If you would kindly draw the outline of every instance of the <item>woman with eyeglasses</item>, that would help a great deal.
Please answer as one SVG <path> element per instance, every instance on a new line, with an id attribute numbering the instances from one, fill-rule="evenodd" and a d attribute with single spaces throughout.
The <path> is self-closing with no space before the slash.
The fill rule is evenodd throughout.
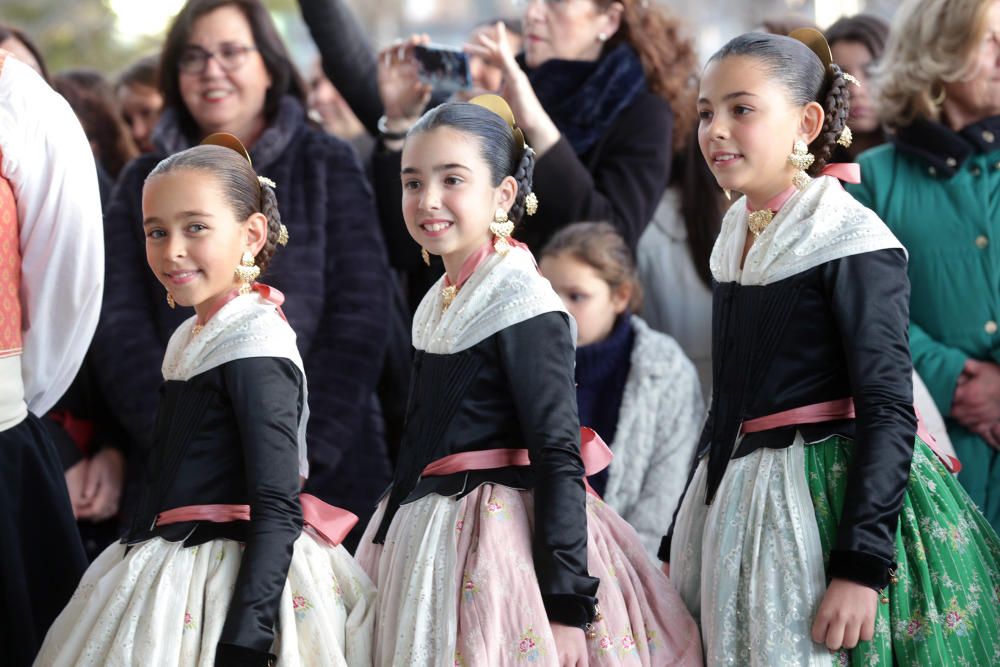
<path id="1" fill-rule="evenodd" d="M 311 475 L 304 489 L 326 501 L 356 513 L 364 526 L 379 494 L 389 482 L 389 466 L 375 391 L 387 333 L 384 314 L 388 307 L 388 271 L 370 188 L 354 151 L 346 143 L 321 131 L 306 120 L 304 87 L 266 9 L 259 0 L 189 0 L 173 22 L 162 50 L 160 84 L 166 106 L 152 138 L 158 150 L 135 159 L 123 171 L 106 216 L 107 284 L 102 320 L 93 348 L 95 367 L 112 408 L 144 459 L 149 447 L 156 409 L 160 362 L 171 334 L 188 314 L 171 308 L 165 292 L 146 267 L 140 193 L 147 175 L 162 158 L 198 144 L 208 133 L 234 133 L 248 148 L 255 171 L 275 182 L 280 196 L 280 213 L 289 231 L 289 244 L 269 268 L 269 283 L 286 295 L 285 315 L 295 332 L 307 375 L 311 378 L 309 431 Z M 356 543 L 356 536 L 344 541 L 349 547 Z"/>

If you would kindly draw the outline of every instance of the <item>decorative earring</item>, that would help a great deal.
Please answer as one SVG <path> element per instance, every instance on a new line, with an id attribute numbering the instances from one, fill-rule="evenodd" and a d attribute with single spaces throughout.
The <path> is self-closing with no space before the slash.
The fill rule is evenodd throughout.
<path id="1" fill-rule="evenodd" d="M 597 40 L 602 43 L 606 42 L 608 40 L 608 36 L 605 32 L 600 32 L 597 36 Z"/>
<path id="2" fill-rule="evenodd" d="M 936 106 L 941 106 L 946 98 L 946 92 L 944 87 L 942 84 L 938 83 L 931 86 L 931 92 L 933 92 L 934 86 L 940 86 L 940 93 L 932 97 L 931 102 Z"/>
<path id="3" fill-rule="evenodd" d="M 166 296 L 166 300 L 168 305 L 171 309 L 175 309 L 176 307 L 176 303 L 172 294 L 168 291 Z"/>
<path id="4" fill-rule="evenodd" d="M 851 129 L 845 125 L 842 132 L 838 138 L 836 143 L 841 146 L 848 149 L 851 145 L 853 140 L 853 135 Z"/>
<path id="5" fill-rule="evenodd" d="M 804 190 L 812 180 L 806 172 L 806 171 L 813 163 L 815 159 L 813 155 L 809 153 L 807 144 L 802 139 L 797 139 L 794 144 L 793 151 L 788 158 L 788 162 L 797 170 L 793 178 L 793 183 L 798 190 Z"/>
<path id="6" fill-rule="evenodd" d="M 242 282 L 238 290 L 241 295 L 249 294 L 252 290 L 252 283 L 260 274 L 260 268 L 255 265 L 255 258 L 251 252 L 248 250 L 243 253 L 240 264 L 236 267 L 235 272 L 236 276 Z"/>
<path id="7" fill-rule="evenodd" d="M 730 190 L 728 189 L 723 189 L 723 193 L 727 201 L 732 201 L 732 194 Z"/>
<path id="8" fill-rule="evenodd" d="M 426 248 L 421 247 L 421 256 L 423 261 L 425 265 L 430 266 L 431 260 L 430 262 L 430 257 L 429 253 Z"/>
<path id="9" fill-rule="evenodd" d="M 490 230 L 494 237 L 494 248 L 497 253 L 501 255 L 507 254 L 511 247 L 509 241 L 515 225 L 509 220 L 507 211 L 502 208 L 497 208 L 494 217 L 494 221 L 490 225 Z"/>
<path id="10" fill-rule="evenodd" d="M 525 206 L 525 211 L 528 216 L 532 216 L 537 213 L 539 201 L 537 195 L 533 192 L 529 192 L 525 198 L 524 204 Z"/>

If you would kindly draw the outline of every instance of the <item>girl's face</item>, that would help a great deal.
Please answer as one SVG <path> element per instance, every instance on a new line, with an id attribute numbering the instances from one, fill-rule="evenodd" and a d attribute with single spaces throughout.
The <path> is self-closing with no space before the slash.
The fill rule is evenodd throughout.
<path id="1" fill-rule="evenodd" d="M 528 67 L 535 68 L 550 59 L 596 61 L 600 56 L 603 44 L 599 37 L 602 33 L 609 39 L 619 27 L 623 5 L 618 2 L 611 3 L 608 8 L 602 9 L 592 0 L 524 0 L 525 7 L 524 20 L 525 31 L 524 42 L 525 61 Z"/>
<path id="2" fill-rule="evenodd" d="M 744 56 L 730 56 L 708 64 L 701 82 L 698 104 L 700 121 L 698 132 L 699 144 L 703 155 L 721 187 L 747 194 L 753 207 L 758 207 L 790 187 L 795 170 L 787 161 L 796 140 L 801 139 L 808 144 L 819 134 L 823 120 L 823 109 L 814 101 L 800 108 L 791 103 L 786 89 L 772 78 L 763 65 L 756 59 Z"/>
<path id="3" fill-rule="evenodd" d="M 245 220 L 237 220 L 217 179 L 203 171 L 182 168 L 152 178 L 144 186 L 142 201 L 147 261 L 157 278 L 179 305 L 194 307 L 200 316 L 206 314 L 215 302 L 239 285 L 234 271 L 247 249 L 256 256 L 266 240 L 266 218 L 257 212 Z"/>
<path id="4" fill-rule="evenodd" d="M 225 5 L 208 13 L 195 20 L 188 43 L 180 57 L 179 88 L 184 104 L 203 133 L 228 132 L 239 136 L 249 145 L 264 127 L 264 102 L 272 80 L 256 47 L 251 27 L 244 14 L 235 6 Z"/>
<path id="5" fill-rule="evenodd" d="M 410 234 L 416 242 L 433 254 L 442 256 L 449 273 L 457 272 L 464 260 L 485 244 L 492 236 L 489 228 L 497 208 L 509 210 L 515 199 L 517 186 L 512 176 L 505 177 L 499 186 L 493 187 L 490 168 L 481 155 L 480 139 L 448 127 L 440 127 L 408 137 L 403 149 L 401 178 L 403 187 L 402 207 L 404 219 Z"/>
<path id="6" fill-rule="evenodd" d="M 631 295 L 629 288 L 621 285 L 616 291 L 600 276 L 595 268 L 579 260 L 569 253 L 565 252 L 554 255 L 547 255 L 540 261 L 540 270 L 563 301 L 567 309 L 577 322 L 578 328 L 577 346 L 583 346 L 603 341 L 610 335 L 617 317 L 627 308 Z"/>
<path id="7" fill-rule="evenodd" d="M 848 125 L 855 132 L 860 134 L 874 132 L 880 127 L 876 110 L 869 93 L 871 67 L 873 63 L 872 54 L 863 43 L 851 40 L 840 40 L 831 45 L 833 59 L 844 71 L 859 79 L 860 86 L 850 84 L 848 88 L 850 95 L 850 108 Z"/>

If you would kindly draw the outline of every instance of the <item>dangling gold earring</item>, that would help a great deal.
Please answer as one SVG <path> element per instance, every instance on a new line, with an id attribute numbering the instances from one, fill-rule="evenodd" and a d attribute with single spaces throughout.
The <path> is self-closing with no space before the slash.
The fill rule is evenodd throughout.
<path id="1" fill-rule="evenodd" d="M 526 195 L 524 203 L 525 207 L 525 212 L 528 216 L 532 216 L 537 213 L 539 201 L 537 196 L 534 192 L 530 192 Z"/>
<path id="2" fill-rule="evenodd" d="M 504 255 L 510 250 L 511 246 L 508 241 L 514 229 L 514 224 L 509 220 L 507 211 L 502 208 L 497 208 L 494 217 L 494 221 L 490 225 L 490 230 L 494 237 L 494 249 L 499 255 Z"/>
<path id="3" fill-rule="evenodd" d="M 807 144 L 802 139 L 797 139 L 794 144 L 793 151 L 788 158 L 788 162 L 797 170 L 793 178 L 793 183 L 798 190 L 804 190 L 812 180 L 806 171 L 813 163 L 815 159 L 813 155 L 809 153 Z"/>
<path id="4" fill-rule="evenodd" d="M 723 191 L 724 195 L 727 200 L 728 201 L 732 201 L 732 194 L 730 190 L 728 189 L 723 189 Z"/>
<path id="5" fill-rule="evenodd" d="M 166 296 L 166 300 L 168 305 L 171 309 L 175 309 L 176 307 L 176 303 L 172 294 L 168 291 Z"/>
<path id="6" fill-rule="evenodd" d="M 851 146 L 853 139 L 853 135 L 851 129 L 845 125 L 842 132 L 837 140 L 837 144 L 845 148 L 849 148 Z"/>
<path id="7" fill-rule="evenodd" d="M 236 267 L 235 272 L 236 276 L 242 282 L 238 290 L 241 295 L 249 294 L 252 290 L 252 283 L 260 274 L 260 268 L 255 265 L 255 259 L 253 254 L 248 250 L 243 253 L 240 264 Z"/>
<path id="8" fill-rule="evenodd" d="M 430 257 L 429 253 L 426 248 L 421 247 L 421 256 L 423 261 L 425 265 L 430 266 L 431 260 L 430 262 Z"/>

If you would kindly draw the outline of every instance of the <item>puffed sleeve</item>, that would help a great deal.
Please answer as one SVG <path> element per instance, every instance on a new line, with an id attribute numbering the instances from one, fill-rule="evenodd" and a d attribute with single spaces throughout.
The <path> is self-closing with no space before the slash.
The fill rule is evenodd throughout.
<path id="1" fill-rule="evenodd" d="M 846 493 L 835 544 L 830 555 L 828 576 L 853 580 L 875 589 L 882 589 L 888 583 L 889 573 L 895 562 L 895 535 L 913 453 L 917 425 L 912 396 L 912 366 L 908 342 L 909 283 L 906 271 L 906 255 L 899 248 L 864 253 L 836 260 L 824 266 L 821 274 L 824 286 L 844 348 L 856 412 L 856 443 L 848 472 Z"/>
<path id="2" fill-rule="evenodd" d="M 533 546 L 534 565 L 546 610 L 551 621 L 581 627 L 593 620 L 599 580 L 588 575 L 587 548 L 588 541 L 584 468 L 580 453 L 580 434 L 573 372 L 575 360 L 574 345 L 567 316 L 557 311 L 540 315 L 502 330 L 498 335 L 500 361 L 507 375 L 535 478 L 535 530 Z"/>
<path id="3" fill-rule="evenodd" d="M 251 516 L 247 539 L 234 592 L 217 650 L 217 664 L 267 664 L 281 597 L 286 581 L 295 541 L 301 532 L 303 523 L 299 496 L 297 427 L 302 401 L 302 378 L 297 368 L 287 359 L 261 357 L 241 359 L 224 366 L 225 385 L 239 429 L 245 462 L 245 471 Z"/>

